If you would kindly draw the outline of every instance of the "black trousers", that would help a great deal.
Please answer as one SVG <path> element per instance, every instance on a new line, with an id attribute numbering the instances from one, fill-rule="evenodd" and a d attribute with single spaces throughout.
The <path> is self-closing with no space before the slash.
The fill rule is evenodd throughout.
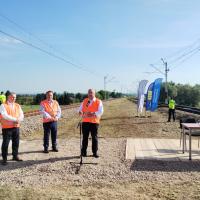
<path id="1" fill-rule="evenodd" d="M 10 140 L 12 140 L 12 153 L 13 157 L 16 157 L 18 155 L 19 143 L 19 128 L 10 128 L 6 129 L 2 129 L 3 140 L 2 145 L 2 149 L 1 147 L 2 153 L 2 155 L 3 159 L 7 159 L 8 152 L 8 148 Z"/>
<path id="2" fill-rule="evenodd" d="M 98 150 L 98 130 L 99 124 L 86 122 L 83 122 L 82 125 L 82 131 L 83 135 L 82 146 L 81 152 L 84 153 L 86 153 L 87 152 L 88 142 L 89 133 L 91 133 L 92 141 L 92 150 L 93 154 L 96 154 Z"/>
<path id="3" fill-rule="evenodd" d="M 173 117 L 173 121 L 175 121 L 175 109 L 169 109 L 168 116 L 168 121 L 171 121 L 171 114 Z"/>
<path id="4" fill-rule="evenodd" d="M 51 133 L 52 147 L 53 149 L 56 148 L 57 144 L 57 122 L 55 121 L 53 122 L 51 122 L 43 123 L 44 132 L 43 145 L 45 149 L 48 149 L 49 145 L 49 136 Z"/>

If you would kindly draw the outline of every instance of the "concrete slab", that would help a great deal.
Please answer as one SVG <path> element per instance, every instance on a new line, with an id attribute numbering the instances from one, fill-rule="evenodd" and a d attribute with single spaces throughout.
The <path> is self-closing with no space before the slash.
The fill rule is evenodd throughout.
<path id="1" fill-rule="evenodd" d="M 171 160 L 178 161 L 187 160 L 189 159 L 189 155 L 188 148 L 189 146 L 187 142 L 187 149 L 185 153 L 183 155 L 182 151 L 182 147 L 180 145 L 180 140 L 178 139 L 162 139 L 142 138 L 129 138 L 127 139 L 126 148 L 126 159 L 132 159 L 130 160 L 140 159 L 161 160 Z M 198 140 L 192 140 L 192 159 L 195 160 L 197 159 L 200 160 L 200 149 L 198 146 Z"/>

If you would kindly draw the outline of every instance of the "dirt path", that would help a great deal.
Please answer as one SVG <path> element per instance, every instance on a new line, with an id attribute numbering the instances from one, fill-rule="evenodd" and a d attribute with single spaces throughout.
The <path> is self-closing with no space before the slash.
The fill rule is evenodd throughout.
<path id="1" fill-rule="evenodd" d="M 106 138 L 110 137 L 114 138 L 139 137 L 145 137 L 168 138 L 175 138 L 179 137 L 180 131 L 179 126 L 179 122 L 173 123 L 167 123 L 167 113 L 166 109 L 161 109 L 161 112 L 152 113 L 152 116 L 148 118 L 140 118 L 136 117 L 136 105 L 129 101 L 125 99 L 112 100 L 114 101 L 104 103 L 104 108 L 105 112 L 102 118 L 99 132 L 101 137 L 105 137 Z M 62 117 L 59 123 L 59 137 L 64 138 L 79 137 L 77 126 L 80 119 L 77 114 L 77 109 L 73 109 L 67 110 L 62 111 Z M 33 118 L 27 118 L 22 125 L 22 138 L 27 140 L 34 139 L 42 139 L 43 130 L 42 129 L 41 116 L 37 116 Z"/>

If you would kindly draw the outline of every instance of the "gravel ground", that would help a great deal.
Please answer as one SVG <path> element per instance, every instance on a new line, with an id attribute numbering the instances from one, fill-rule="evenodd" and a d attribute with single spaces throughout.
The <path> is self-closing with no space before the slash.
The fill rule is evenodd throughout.
<path id="1" fill-rule="evenodd" d="M 126 100 L 117 100 L 105 105 L 105 114 L 102 120 L 102 126 L 100 130 L 99 149 L 100 158 L 96 159 L 91 156 L 91 140 L 89 143 L 88 152 L 89 156 L 83 159 L 84 164 L 80 166 L 79 149 L 79 135 L 76 127 L 78 119 L 74 120 L 75 113 L 75 109 L 64 111 L 59 131 L 65 128 L 67 120 L 69 126 L 71 120 L 72 133 L 76 129 L 76 137 L 59 138 L 59 153 L 51 152 L 47 154 L 42 153 L 42 140 L 34 139 L 21 141 L 20 148 L 20 155 L 24 161 L 18 162 L 9 161 L 8 166 L 0 166 L 0 199 L 200 199 L 200 161 L 171 162 L 167 161 L 137 160 L 125 160 L 125 151 L 126 137 L 151 137 L 172 138 L 179 137 L 180 131 L 178 122 L 174 123 L 166 123 L 166 109 L 162 109 L 158 112 L 153 114 L 151 118 L 136 118 L 133 109 L 133 104 Z M 41 118 L 38 116 L 33 118 L 27 118 L 24 123 L 22 129 L 23 133 L 28 133 L 25 138 L 29 139 L 28 135 L 35 132 L 28 131 L 26 125 L 31 122 L 37 128 L 33 130 L 41 131 Z M 124 110 L 119 110 L 120 106 L 125 104 Z M 183 112 L 177 115 L 183 115 Z M 15 191 L 13 195 L 11 191 Z M 8 158 L 11 159 L 11 154 Z"/>
<path id="2" fill-rule="evenodd" d="M 164 187 L 176 184 L 187 184 L 189 188 L 193 184 L 199 185 L 200 175 L 200 161 L 192 162 L 175 162 L 139 160 L 134 161 L 128 160 L 129 161 L 124 160 L 125 146 L 125 139 L 101 138 L 100 141 L 100 158 L 98 159 L 91 157 L 91 145 L 89 148 L 89 155 L 87 158 L 83 158 L 83 165 L 80 166 L 79 161 L 79 140 L 75 138 L 73 139 L 62 139 L 59 143 L 59 153 L 50 152 L 49 154 L 42 154 L 42 142 L 37 140 L 31 141 L 25 141 L 21 143 L 20 150 L 20 156 L 25 160 L 22 162 L 17 162 L 9 161 L 8 166 L 0 166 L 0 183 L 1 187 L 8 185 L 19 189 L 26 188 L 32 188 L 40 190 L 48 188 L 52 188 L 51 190 L 61 186 L 71 187 L 98 186 L 100 187 L 108 185 L 110 187 L 121 183 L 121 185 L 132 184 L 134 183 L 134 187 L 145 187 L 151 183 L 153 187 L 153 189 L 149 191 L 155 193 L 155 188 L 159 185 Z M 183 190 L 175 195 L 185 194 Z M 141 189 L 145 195 L 151 195 L 151 193 L 147 194 L 142 188 Z M 200 190 L 199 186 L 195 188 Z"/>

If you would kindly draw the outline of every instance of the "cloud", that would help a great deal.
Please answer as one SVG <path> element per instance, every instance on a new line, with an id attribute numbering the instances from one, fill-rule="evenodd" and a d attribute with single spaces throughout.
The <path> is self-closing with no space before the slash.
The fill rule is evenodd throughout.
<path id="1" fill-rule="evenodd" d="M 18 40 L 12 38 L 6 37 L 0 37 L 0 44 L 17 44 L 15 45 L 19 44 L 23 43 L 22 42 Z"/>

